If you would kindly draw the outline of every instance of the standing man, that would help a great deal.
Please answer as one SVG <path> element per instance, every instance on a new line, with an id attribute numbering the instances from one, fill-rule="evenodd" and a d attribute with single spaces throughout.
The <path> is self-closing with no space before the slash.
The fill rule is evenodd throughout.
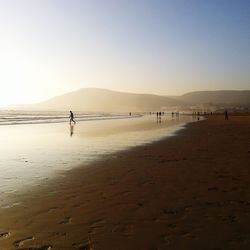
<path id="1" fill-rule="evenodd" d="M 73 120 L 74 124 L 76 123 L 74 120 L 74 115 L 72 111 L 70 111 L 70 117 L 69 115 L 70 121 L 70 125 Z"/>

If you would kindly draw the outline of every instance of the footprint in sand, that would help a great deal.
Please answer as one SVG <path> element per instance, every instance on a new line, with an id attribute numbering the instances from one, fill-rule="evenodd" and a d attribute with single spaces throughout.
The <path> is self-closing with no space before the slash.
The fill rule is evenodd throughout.
<path id="1" fill-rule="evenodd" d="M 52 246 L 46 245 L 44 246 L 34 247 L 22 248 L 18 250 L 52 250 Z"/>
<path id="2" fill-rule="evenodd" d="M 57 207 L 52 207 L 50 208 L 49 208 L 48 212 L 47 210 L 48 213 L 53 212 L 59 208 Z"/>
<path id="3" fill-rule="evenodd" d="M 71 207 L 77 207 L 75 208 L 81 207 L 81 204 L 75 204 Z"/>
<path id="4" fill-rule="evenodd" d="M 61 224 L 70 224 L 72 220 L 72 218 L 70 217 L 66 217 L 60 222 L 58 223 Z"/>
<path id="5" fill-rule="evenodd" d="M 91 250 L 90 246 L 86 245 L 88 246 L 83 246 L 78 249 L 79 250 Z"/>
<path id="6" fill-rule="evenodd" d="M 3 232 L 5 233 L 0 233 L 0 239 L 6 238 L 10 236 L 10 232 Z"/>
<path id="7" fill-rule="evenodd" d="M 176 228 L 178 226 L 175 224 L 168 224 L 168 227 L 171 228 Z"/>
<path id="8" fill-rule="evenodd" d="M 134 233 L 134 225 L 130 224 L 126 225 L 122 224 L 118 224 L 114 226 L 111 231 L 113 233 L 117 233 L 117 232 L 121 233 L 124 237 L 129 238 L 133 237 Z"/>
<path id="9" fill-rule="evenodd" d="M 218 179 L 222 179 L 227 178 L 227 176 L 223 175 L 218 175 L 217 177 Z"/>
<path id="10" fill-rule="evenodd" d="M 161 240 L 166 243 L 168 244 L 169 242 L 169 236 L 166 234 L 164 234 L 160 236 Z"/>
<path id="11" fill-rule="evenodd" d="M 235 222 L 237 218 L 235 217 L 237 216 L 231 215 L 229 217 L 228 215 L 228 219 L 230 222 L 231 223 Z"/>
<path id="12" fill-rule="evenodd" d="M 179 213 L 179 210 L 171 209 L 163 209 L 163 213 L 166 214 L 175 215 Z"/>
<path id="13" fill-rule="evenodd" d="M 12 244 L 16 247 L 19 247 L 23 245 L 26 241 L 34 240 L 35 238 L 33 236 L 29 236 L 31 237 L 27 237 L 16 241 Z"/>
<path id="14" fill-rule="evenodd" d="M 87 244 L 80 244 L 74 243 L 72 246 L 78 250 L 91 250 L 94 248 L 90 245 L 92 244 L 85 243 Z"/>
<path id="15" fill-rule="evenodd" d="M 72 246 L 78 250 L 94 250 L 94 248 L 92 240 L 89 238 L 88 241 L 88 243 L 78 244 L 80 243 L 74 243 Z"/>
<path id="16" fill-rule="evenodd" d="M 97 221 L 93 221 L 91 224 L 90 228 L 90 232 L 97 232 L 95 231 L 99 230 L 103 229 L 106 222 L 105 220 L 95 220 Z"/>
<path id="17" fill-rule="evenodd" d="M 183 231 L 182 234 L 184 237 L 189 238 L 196 238 L 196 236 L 194 236 L 191 232 Z"/>
<path id="18" fill-rule="evenodd" d="M 217 187 L 210 187 L 209 186 L 208 191 L 218 191 L 220 189 Z"/>
<path id="19" fill-rule="evenodd" d="M 134 235 L 134 225 L 129 225 L 125 226 L 123 230 L 122 235 L 127 238 L 132 238 Z"/>

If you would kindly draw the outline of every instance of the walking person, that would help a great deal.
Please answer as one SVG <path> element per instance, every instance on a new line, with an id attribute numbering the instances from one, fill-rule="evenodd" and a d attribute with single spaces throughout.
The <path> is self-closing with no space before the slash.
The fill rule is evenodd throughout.
<path id="1" fill-rule="evenodd" d="M 70 121 L 70 125 L 72 121 L 73 123 L 74 121 L 74 125 L 76 123 L 74 119 L 74 115 L 72 111 L 70 111 L 70 117 L 69 115 Z"/>
<path id="2" fill-rule="evenodd" d="M 225 113 L 225 120 L 226 120 L 230 119 L 228 117 L 228 112 L 226 108 Z"/>

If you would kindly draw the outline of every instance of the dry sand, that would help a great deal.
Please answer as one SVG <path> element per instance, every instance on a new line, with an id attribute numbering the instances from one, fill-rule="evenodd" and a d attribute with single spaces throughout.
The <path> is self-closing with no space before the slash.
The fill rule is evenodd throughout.
<path id="1" fill-rule="evenodd" d="M 172 137 L 150 145 L 146 145 L 110 156 L 88 167 L 83 167 L 69 172 L 65 178 L 59 178 L 35 190 L 30 190 L 17 197 L 13 197 L 13 208 L 0 208 L 0 250 L 14 249 L 39 250 L 88 249 L 88 236 L 95 250 L 123 250 L 134 249 L 138 250 L 183 249 L 212 250 L 227 249 L 250 249 L 250 116 L 231 116 L 229 121 L 225 121 L 223 116 L 212 116 L 207 120 L 187 125 L 187 129 L 179 132 L 178 136 Z"/>

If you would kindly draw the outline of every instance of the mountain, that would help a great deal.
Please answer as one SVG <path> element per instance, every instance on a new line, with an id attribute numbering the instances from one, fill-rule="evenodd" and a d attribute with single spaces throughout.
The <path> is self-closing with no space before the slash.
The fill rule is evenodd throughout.
<path id="1" fill-rule="evenodd" d="M 119 112 L 150 111 L 154 111 L 164 107 L 169 106 L 183 105 L 183 102 L 180 100 L 175 100 L 168 97 L 148 94 L 139 94 L 120 92 L 109 90 L 103 89 L 89 88 L 85 88 L 79 90 L 55 97 L 43 102 L 31 105 L 26 106 L 26 109 L 39 110 L 61 110 L 90 111 Z"/>
<path id="2" fill-rule="evenodd" d="M 218 107 L 224 106 L 227 107 L 250 107 L 250 90 L 242 91 L 209 91 L 191 92 L 178 97 L 163 96 L 148 94 L 138 94 L 114 91 L 105 89 L 89 88 L 79 89 L 79 90 L 55 97 L 43 102 L 35 104 L 9 107 L 9 109 L 44 110 L 65 110 L 101 112 L 133 112 L 137 111 L 142 112 L 146 111 L 169 110 L 186 109 L 194 106 L 201 107 L 201 106 L 206 108 L 213 107 L 213 111 Z"/>
<path id="3" fill-rule="evenodd" d="M 203 91 L 193 92 L 187 93 L 179 97 L 177 97 L 177 101 L 178 100 L 192 104 L 203 104 L 224 105 L 246 105 L 250 106 L 250 90 L 237 91 L 229 90 L 223 90 L 219 91 Z"/>

